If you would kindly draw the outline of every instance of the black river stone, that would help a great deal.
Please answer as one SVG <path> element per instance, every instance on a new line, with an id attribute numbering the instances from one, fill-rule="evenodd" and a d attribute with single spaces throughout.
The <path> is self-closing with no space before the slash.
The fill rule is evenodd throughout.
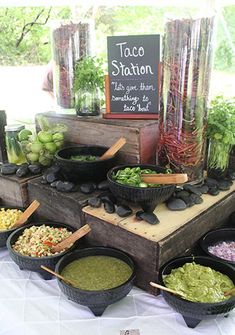
<path id="1" fill-rule="evenodd" d="M 28 167 L 29 171 L 34 175 L 39 174 L 42 172 L 42 167 L 38 164 L 30 164 Z"/>
<path id="2" fill-rule="evenodd" d="M 19 167 L 15 164 L 11 163 L 6 163 L 8 164 L 3 164 L 1 167 L 1 173 L 4 175 L 11 175 L 15 174 L 18 168 Z"/>
<path id="3" fill-rule="evenodd" d="M 109 185 L 108 180 L 103 180 L 105 181 L 101 181 L 99 184 L 98 182 L 97 189 L 103 191 L 109 190 Z"/>
<path id="4" fill-rule="evenodd" d="M 46 181 L 51 184 L 52 183 L 55 181 L 57 181 L 61 178 L 58 177 L 60 177 L 58 173 L 54 173 L 52 172 L 50 173 L 44 174 Z"/>
<path id="5" fill-rule="evenodd" d="M 231 169 L 228 169 L 227 174 L 226 173 L 227 178 L 229 178 L 231 180 L 235 180 L 235 171 Z"/>
<path id="6" fill-rule="evenodd" d="M 157 217 L 154 213 L 146 212 L 139 211 L 142 212 L 139 215 L 140 218 L 150 224 L 154 225 L 158 223 L 159 223 L 159 219 Z"/>
<path id="7" fill-rule="evenodd" d="M 59 181 L 60 180 L 55 180 L 57 181 L 53 181 L 50 185 L 51 187 L 56 188 L 57 184 Z"/>
<path id="8" fill-rule="evenodd" d="M 113 203 L 109 201 L 105 201 L 104 204 L 104 208 L 107 213 L 111 214 L 115 212 L 115 207 L 114 203 Z"/>
<path id="9" fill-rule="evenodd" d="M 56 185 L 56 189 L 61 192 L 73 192 L 75 189 L 75 184 L 71 182 L 65 181 L 58 181 Z"/>
<path id="10" fill-rule="evenodd" d="M 61 172 L 61 168 L 57 165 L 54 165 L 50 166 L 50 167 L 46 169 L 44 173 L 46 174 L 51 173 L 57 173 Z"/>
<path id="11" fill-rule="evenodd" d="M 210 187 L 209 186 L 208 194 L 215 196 L 219 194 L 220 192 L 218 188 L 219 187 L 215 185 Z"/>
<path id="12" fill-rule="evenodd" d="M 196 194 L 192 194 L 191 193 L 190 198 L 194 203 L 195 204 L 199 204 L 203 203 L 203 199 L 198 195 Z"/>
<path id="13" fill-rule="evenodd" d="M 200 196 L 202 195 L 202 194 L 199 187 L 193 186 L 195 185 L 186 184 L 183 186 L 184 190 L 189 191 L 191 193 L 196 194 Z"/>
<path id="14" fill-rule="evenodd" d="M 130 216 L 133 212 L 131 208 L 125 205 L 119 205 L 121 206 L 117 206 L 116 211 L 117 215 L 121 217 L 126 217 Z"/>
<path id="15" fill-rule="evenodd" d="M 187 207 L 191 207 L 195 204 L 194 200 L 190 197 L 192 195 L 181 197 L 181 201 L 182 199 L 185 203 Z"/>
<path id="16" fill-rule="evenodd" d="M 187 197 L 191 194 L 187 191 L 184 190 L 180 191 L 175 194 L 175 198 L 178 198 Z"/>
<path id="17" fill-rule="evenodd" d="M 102 203 L 101 199 L 97 197 L 91 197 L 93 198 L 89 198 L 88 201 L 88 205 L 90 205 L 92 207 L 97 208 L 101 207 Z"/>
<path id="18" fill-rule="evenodd" d="M 218 186 L 219 190 L 220 190 L 224 191 L 229 190 L 231 185 L 229 181 L 223 180 L 219 180 L 218 182 Z"/>
<path id="19" fill-rule="evenodd" d="M 206 178 L 205 182 L 203 183 L 209 187 L 216 186 L 218 186 L 218 181 L 216 179 L 210 178 Z"/>
<path id="20" fill-rule="evenodd" d="M 20 166 L 16 171 L 16 176 L 20 178 L 27 176 L 29 173 L 28 165 L 26 164 L 24 164 Z"/>
<path id="21" fill-rule="evenodd" d="M 98 197 L 100 198 L 102 202 L 107 202 L 105 201 L 111 202 L 115 204 L 117 201 L 116 197 L 109 191 L 105 191 L 105 192 L 100 193 Z"/>
<path id="22" fill-rule="evenodd" d="M 90 194 L 95 191 L 96 187 L 96 185 L 94 183 L 90 182 L 82 184 L 80 186 L 80 191 L 85 194 Z"/>
<path id="23" fill-rule="evenodd" d="M 202 194 L 204 194 L 208 193 L 209 187 L 208 186 L 204 184 L 205 185 L 203 185 L 199 188 Z"/>
<path id="24" fill-rule="evenodd" d="M 137 211 L 135 215 L 135 217 L 138 221 L 142 221 L 143 220 L 142 215 L 144 212 L 145 211 L 140 211 L 142 210 L 138 211 Z"/>
<path id="25" fill-rule="evenodd" d="M 179 211 L 183 210 L 187 208 L 186 204 L 182 199 L 178 198 L 171 198 L 167 203 L 168 210 L 169 209 L 173 211 Z"/>

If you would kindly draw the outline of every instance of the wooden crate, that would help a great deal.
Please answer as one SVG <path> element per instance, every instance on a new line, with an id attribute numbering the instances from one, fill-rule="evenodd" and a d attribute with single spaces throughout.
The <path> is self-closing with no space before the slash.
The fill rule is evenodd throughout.
<path id="1" fill-rule="evenodd" d="M 6 205 L 13 206 L 26 207 L 29 205 L 28 188 L 28 181 L 34 179 L 32 178 L 36 178 L 34 176 L 22 178 L 19 178 L 15 176 L 8 176 L 0 175 L 0 192 L 1 204 Z"/>
<path id="2" fill-rule="evenodd" d="M 137 266 L 137 278 L 136 285 L 141 288 L 152 293 L 148 282 L 157 280 L 159 268 L 168 260 L 184 253 L 195 245 L 200 237 L 211 229 L 216 228 L 223 224 L 234 210 L 235 206 L 235 182 L 230 191 L 222 192 L 217 196 L 203 195 L 204 202 L 200 205 L 196 205 L 183 211 L 175 212 L 168 210 L 164 203 L 158 206 L 155 211 L 160 221 L 158 225 L 151 225 L 142 221 L 136 221 L 134 215 L 127 218 L 121 218 L 114 214 L 108 214 L 101 208 L 97 209 L 89 207 L 82 208 L 85 215 L 85 222 L 89 224 L 92 230 L 89 234 L 85 237 L 89 245 L 99 245 L 113 247 L 120 249 L 129 254 L 134 260 Z"/>
<path id="3" fill-rule="evenodd" d="M 35 199 L 40 202 L 40 206 L 37 210 L 36 214 L 34 215 L 35 219 L 42 220 L 48 220 L 58 222 L 66 223 L 76 228 L 81 227 L 84 222 L 84 214 L 82 211 L 82 207 L 85 200 L 92 196 L 90 195 L 86 195 L 79 192 L 63 193 L 56 190 L 56 189 L 49 186 L 41 183 L 41 178 L 37 178 L 28 182 L 28 188 L 29 198 L 31 202 Z M 98 194 L 97 192 L 94 192 L 94 196 Z"/>
<path id="4" fill-rule="evenodd" d="M 156 160 L 156 149 L 158 134 L 158 120 L 106 120 L 102 118 L 84 118 L 71 115 L 65 115 L 53 113 L 44 113 L 43 115 L 47 117 L 50 122 L 59 123 L 63 123 L 68 126 L 68 131 L 66 135 L 66 140 L 67 142 L 91 145 L 111 146 L 118 139 L 123 136 L 126 138 L 127 142 L 125 146 L 120 150 L 120 163 L 150 163 L 155 164 Z"/>

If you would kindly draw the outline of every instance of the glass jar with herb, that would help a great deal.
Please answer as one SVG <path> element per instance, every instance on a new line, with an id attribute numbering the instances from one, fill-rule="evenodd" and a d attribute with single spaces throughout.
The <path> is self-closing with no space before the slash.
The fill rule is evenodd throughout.
<path id="1" fill-rule="evenodd" d="M 22 150 L 22 148 L 18 138 L 18 133 L 26 127 L 22 125 L 7 125 L 6 127 L 5 125 L 6 143 L 8 162 L 10 163 L 21 164 L 27 162 L 26 158 Z"/>
<path id="2" fill-rule="evenodd" d="M 207 165 L 208 175 L 212 177 L 219 177 L 226 173 L 229 163 L 229 156 L 235 142 L 235 98 L 226 98 L 222 96 L 217 96 L 211 101 L 209 110 L 207 130 L 207 134 L 209 141 L 208 156 Z"/>
<path id="3" fill-rule="evenodd" d="M 100 59 L 93 57 L 84 57 L 77 62 L 75 70 L 74 86 L 75 96 L 75 106 L 77 115 L 82 116 L 96 116 L 100 114 L 100 110 L 102 101 L 101 96 L 104 90 L 104 74 L 102 62 Z"/>

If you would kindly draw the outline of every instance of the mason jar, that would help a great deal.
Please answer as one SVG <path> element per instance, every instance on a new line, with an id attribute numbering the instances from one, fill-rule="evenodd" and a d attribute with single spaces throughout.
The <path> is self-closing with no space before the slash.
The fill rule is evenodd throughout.
<path id="1" fill-rule="evenodd" d="M 9 125 L 5 126 L 5 133 L 6 143 L 8 162 L 11 163 L 20 164 L 25 163 L 27 162 L 26 158 L 22 150 L 22 149 L 21 145 L 18 139 L 18 134 L 22 129 L 26 129 L 24 125 L 19 125 L 15 124 L 17 125 Z"/>

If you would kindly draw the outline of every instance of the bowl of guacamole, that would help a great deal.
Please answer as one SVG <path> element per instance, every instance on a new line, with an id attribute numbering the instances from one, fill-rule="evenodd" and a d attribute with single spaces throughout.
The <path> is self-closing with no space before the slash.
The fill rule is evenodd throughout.
<path id="1" fill-rule="evenodd" d="M 235 269 L 230 265 L 218 260 L 203 256 L 186 256 L 173 259 L 169 261 L 160 268 L 159 273 L 158 282 L 162 285 L 170 288 L 182 294 L 182 296 L 174 295 L 165 291 L 161 292 L 164 298 L 169 305 L 183 316 L 186 323 L 189 327 L 194 328 L 202 319 L 215 318 L 219 315 L 223 316 L 235 307 L 235 296 L 224 296 L 224 292 L 225 292 L 234 287 L 235 281 Z"/>
<path id="2" fill-rule="evenodd" d="M 131 291 L 135 277 L 135 267 L 131 258 L 126 254 L 120 250 L 106 247 L 93 247 L 80 250 L 76 250 L 61 259 L 56 266 L 56 272 L 60 273 L 66 279 L 74 284 L 70 285 L 63 281 L 58 279 L 59 286 L 63 293 L 71 300 L 79 304 L 87 306 L 92 311 L 94 315 L 98 316 L 102 315 L 107 306 L 125 297 Z"/>

